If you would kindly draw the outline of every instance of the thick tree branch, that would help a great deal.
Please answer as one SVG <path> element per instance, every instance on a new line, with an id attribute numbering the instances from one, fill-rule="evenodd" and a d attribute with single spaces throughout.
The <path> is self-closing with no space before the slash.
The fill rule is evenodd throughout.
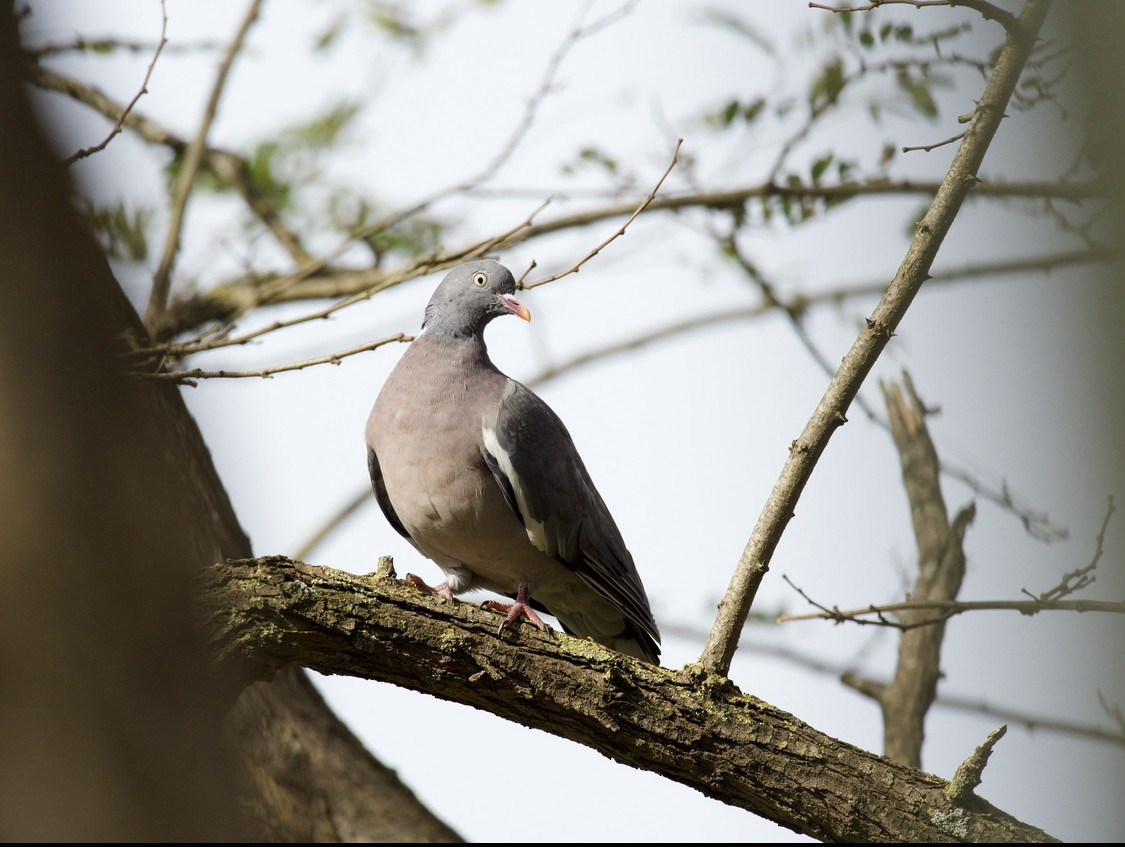
<path id="1" fill-rule="evenodd" d="M 523 628 L 497 636 L 497 616 L 470 604 L 440 600 L 396 579 L 388 558 L 381 561 L 379 574 L 358 576 L 277 557 L 228 561 L 208 568 L 200 578 L 209 635 L 216 654 L 252 678 L 267 679 L 280 668 L 302 665 L 321 672 L 381 680 L 477 708 L 576 741 L 622 763 L 649 770 L 815 838 L 834 841 L 1053 841 L 1037 828 L 1020 823 L 973 795 L 956 804 L 947 799 L 943 780 L 842 743 L 755 698 L 739 693 L 729 681 L 687 670 L 679 672 L 647 665 L 580 639 Z"/>
<path id="2" fill-rule="evenodd" d="M 754 528 L 719 608 L 719 613 L 700 662 L 707 672 L 725 676 L 733 657 L 740 632 L 781 535 L 795 511 L 797 501 L 833 432 L 844 423 L 850 404 L 927 277 L 937 252 L 971 188 L 980 182 L 978 172 L 1050 6 L 1049 0 L 1029 0 L 1019 19 L 1026 37 L 1018 39 L 1009 35 L 998 56 L 996 68 L 978 104 L 965 137 L 927 213 L 917 227 L 915 237 L 891 285 L 846 356 L 804 430 L 790 448 L 790 456 Z"/>

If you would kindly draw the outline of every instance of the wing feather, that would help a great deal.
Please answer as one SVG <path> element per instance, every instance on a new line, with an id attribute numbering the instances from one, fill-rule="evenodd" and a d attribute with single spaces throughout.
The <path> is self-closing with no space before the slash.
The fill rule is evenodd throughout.
<path id="1" fill-rule="evenodd" d="M 563 422 L 539 397 L 518 382 L 511 380 L 501 399 L 495 419 L 483 421 L 483 454 L 509 506 L 522 522 L 531 541 L 538 549 L 562 562 L 600 595 L 616 605 L 633 625 L 631 634 L 652 654 L 660 638 L 647 597 L 631 555 L 612 516 L 595 486 Z"/>

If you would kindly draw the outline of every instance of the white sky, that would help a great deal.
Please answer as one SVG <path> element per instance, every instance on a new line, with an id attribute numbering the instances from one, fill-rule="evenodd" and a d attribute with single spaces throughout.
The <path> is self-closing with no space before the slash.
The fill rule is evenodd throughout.
<path id="1" fill-rule="evenodd" d="M 575 372 L 539 389 L 567 424 L 635 557 L 665 635 L 663 665 L 674 668 L 697 659 L 717 601 L 787 454 L 828 382 L 782 318 L 773 317 L 706 330 Z M 1098 311 L 1101 284 L 1077 273 L 927 290 L 917 300 L 862 395 L 882 413 L 878 382 L 909 369 L 925 401 L 943 409 L 929 424 L 942 457 L 1012 491 L 1071 531 L 1071 542 L 1047 546 L 1029 540 L 1013 517 L 982 500 L 969 537 L 964 599 L 1021 599 L 1020 590 L 1041 591 L 1090 559 L 1109 493 L 1125 498 L 1121 468 L 1098 459 L 1118 438 L 1088 413 L 1096 387 L 1077 376 L 1120 322 Z M 269 3 L 230 82 L 211 141 L 238 151 L 344 97 L 360 97 L 368 108 L 344 155 L 321 181 L 360 186 L 394 206 L 471 176 L 505 144 L 582 3 L 505 3 L 470 14 L 414 57 L 354 30 L 332 56 L 310 57 L 310 43 L 329 19 L 361 4 L 338 2 Z M 665 169 L 677 136 L 704 187 L 723 189 L 756 182 L 782 134 L 721 139 L 704 129 L 698 114 L 734 95 L 746 100 L 781 89 L 800 97 L 809 64 L 798 34 L 826 24 L 803 0 L 755 3 L 644 3 L 569 53 L 535 126 L 493 185 L 548 190 L 597 185 L 591 175 L 568 181 L 559 172 L 580 144 L 606 150 L 636 172 L 641 197 Z M 367 744 L 468 841 L 781 841 L 807 839 L 651 774 L 623 767 L 581 747 L 467 708 L 375 682 L 315 677 L 330 703 Z M 370 405 L 401 349 L 391 348 L 270 380 L 212 381 L 186 393 L 257 554 L 293 554 L 318 527 L 367 484 L 362 431 Z M 758 297 L 685 222 L 642 219 L 578 274 L 522 296 L 534 323 L 497 321 L 487 333 L 493 359 L 511 376 L 528 379 L 550 364 L 684 317 L 753 305 Z M 850 421 L 832 440 L 775 555 L 756 608 L 806 610 L 782 574 L 825 604 L 848 608 L 899 599 L 912 578 L 915 545 L 891 439 L 854 405 Z M 1107 725 L 1096 696 L 1123 703 L 1118 630 L 1093 616 L 997 613 L 958 617 L 947 628 L 941 694 L 1063 719 Z M 1013 725 L 990 761 L 980 793 L 1001 808 L 1068 841 L 1121 840 L 1123 751 Z M 730 673 L 736 684 L 825 732 L 875 752 L 882 746 L 879 710 L 823 673 L 771 657 L 754 646 L 781 646 L 885 680 L 894 668 L 893 634 L 816 622 L 750 629 Z M 921 206 L 917 199 L 850 206 L 798 231 L 759 227 L 742 244 L 784 293 L 892 277 L 906 248 L 906 223 Z M 335 351 L 417 326 L 436 277 L 417 281 L 319 324 L 197 363 L 248 370 Z M 952 136 L 984 84 L 969 77 L 967 86 L 946 91 L 947 110 L 935 124 L 827 122 L 795 156 L 801 166 L 829 149 L 870 159 L 885 141 L 918 145 Z M 935 265 L 935 272 L 988 258 L 1032 256 L 1051 247 L 1048 223 L 1014 219 L 989 202 L 965 208 Z M 37 2 L 28 32 L 39 41 L 106 35 L 155 39 L 161 22 L 156 2 Z M 185 135 L 192 133 L 214 74 L 216 55 L 166 52 L 138 109 Z M 365 574 L 382 554 L 394 554 L 398 570 L 434 579 L 439 573 L 392 531 L 372 503 L 311 557 L 311 562 Z M 209 284 L 247 259 L 229 216 L 236 203 L 194 202 L 176 281 Z M 143 146 L 123 136 L 74 172 L 100 197 L 138 201 L 159 190 L 159 174 Z M 924 767 L 947 779 L 1001 719 L 936 706 L 928 717 Z M 229 39 L 247 3 L 167 0 L 171 43 Z M 511 227 L 538 205 L 531 197 L 501 203 L 479 199 L 447 205 L 450 246 Z M 500 256 L 518 275 L 535 259 L 537 278 L 571 265 L 617 228 L 615 221 Z M 1021 178 L 1050 159 L 1050 146 L 1014 148 L 1011 139 L 1043 131 L 1028 117 L 1015 114 L 985 164 L 985 175 Z M 77 59 L 64 65 L 125 101 L 137 90 L 149 56 Z M 818 313 L 809 328 L 828 361 L 839 361 L 874 302 Z M 748 41 L 702 20 L 711 6 L 748 14 L 784 57 L 780 67 Z M 1119 599 L 1123 588 L 1118 520 L 1090 598 Z M 908 157 L 894 173 L 939 179 L 953 153 L 951 147 Z M 106 122 L 82 116 L 69 131 L 67 151 L 102 139 Z M 952 17 L 943 9 L 908 16 L 917 28 L 941 29 Z M 952 513 L 972 498 L 963 484 L 944 481 Z M 134 296 L 141 296 L 144 275 L 121 269 Z M 506 764 L 517 749 L 540 770 Z M 447 4 L 417 3 L 421 20 Z M 594 18 L 618 7 L 595 2 Z M 668 187 L 684 188 L 682 167 Z M 559 201 L 542 218 L 571 208 Z"/>

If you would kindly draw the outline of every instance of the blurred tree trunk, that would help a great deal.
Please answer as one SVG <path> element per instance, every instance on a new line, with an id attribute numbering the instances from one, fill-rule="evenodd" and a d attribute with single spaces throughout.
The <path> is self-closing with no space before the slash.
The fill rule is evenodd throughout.
<path id="1" fill-rule="evenodd" d="M 9 5 L 0 26 L 0 110 L 6 126 L 0 136 L 0 250 L 4 258 L 5 291 L 0 316 L 0 571 L 4 586 L 0 608 L 0 762 L 0 837 L 7 841 L 435 840 L 461 840 L 431 814 L 341 726 L 299 669 L 247 689 L 231 711 L 235 680 L 221 678 L 196 631 L 192 579 L 204 565 L 251 553 L 198 430 L 176 387 L 127 379 L 119 366 L 124 334 L 144 331 L 99 250 L 80 228 L 69 204 L 71 188 L 60 164 L 50 155 L 25 97 L 15 21 Z"/>

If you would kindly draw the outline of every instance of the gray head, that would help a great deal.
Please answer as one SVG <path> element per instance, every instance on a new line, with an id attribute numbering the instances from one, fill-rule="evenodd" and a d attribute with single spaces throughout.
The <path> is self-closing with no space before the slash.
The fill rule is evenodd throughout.
<path id="1" fill-rule="evenodd" d="M 492 260 L 478 260 L 465 263 L 454 268 L 446 275 L 435 291 L 426 308 L 422 329 L 460 336 L 479 334 L 492 319 L 507 314 L 513 314 L 530 321 L 530 312 L 516 301 L 512 294 L 515 289 L 515 279 L 506 267 Z"/>

